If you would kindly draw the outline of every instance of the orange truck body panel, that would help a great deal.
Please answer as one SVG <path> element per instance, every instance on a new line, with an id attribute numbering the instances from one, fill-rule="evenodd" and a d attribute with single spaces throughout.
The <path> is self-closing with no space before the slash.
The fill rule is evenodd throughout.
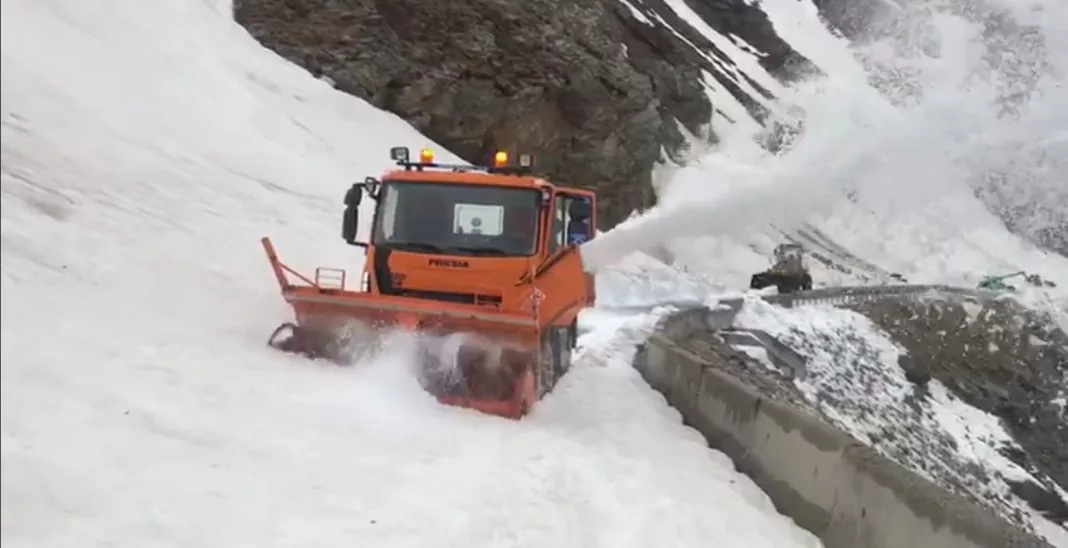
<path id="1" fill-rule="evenodd" d="M 481 382 L 483 394 L 447 392 L 436 394 L 441 403 L 477 409 L 486 413 L 513 418 L 522 417 L 538 399 L 550 390 L 560 373 L 552 373 L 553 348 L 547 335 L 573 331 L 579 312 L 595 301 L 593 277 L 583 271 L 578 245 L 562 245 L 552 250 L 554 203 L 558 193 L 587 200 L 591 207 L 585 222 L 595 228 L 596 195 L 588 190 L 557 187 L 538 177 L 492 173 L 431 171 L 417 170 L 393 170 L 384 174 L 381 180 L 392 184 L 408 182 L 533 189 L 553 198 L 542 204 L 536 250 L 532 256 L 466 255 L 393 249 L 385 256 L 393 287 L 408 294 L 386 294 L 379 290 L 376 244 L 368 241 L 363 273 L 367 286 L 356 290 L 345 287 L 348 276 L 341 270 L 340 282 L 327 287 L 317 270 L 315 277 L 304 276 L 281 262 L 268 237 L 261 241 L 284 297 L 293 309 L 300 329 L 326 331 L 352 320 L 377 328 L 400 328 L 431 335 L 476 334 L 505 349 L 498 359 L 503 365 L 489 372 L 465 372 L 469 384 Z M 469 302 L 451 302 L 435 296 L 466 295 Z"/>

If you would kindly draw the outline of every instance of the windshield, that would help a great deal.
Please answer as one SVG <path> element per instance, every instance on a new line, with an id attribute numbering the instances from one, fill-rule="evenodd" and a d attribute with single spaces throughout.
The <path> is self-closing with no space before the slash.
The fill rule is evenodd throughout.
<path id="1" fill-rule="evenodd" d="M 387 182 L 383 184 L 373 237 L 374 244 L 425 252 L 463 255 L 526 256 L 533 255 L 536 249 L 540 194 L 532 189 L 481 186 L 445 183 Z"/>

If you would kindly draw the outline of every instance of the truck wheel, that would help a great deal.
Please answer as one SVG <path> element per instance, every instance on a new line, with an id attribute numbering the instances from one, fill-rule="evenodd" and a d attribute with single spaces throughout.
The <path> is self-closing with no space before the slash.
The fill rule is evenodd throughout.
<path id="1" fill-rule="evenodd" d="M 570 369 L 571 365 L 571 361 L 573 344 L 571 338 L 571 327 L 566 328 L 556 328 L 557 338 L 557 355 L 556 364 L 558 368 L 556 377 L 557 379 Z"/>
<path id="2" fill-rule="evenodd" d="M 538 398 L 542 397 L 550 391 L 554 385 L 556 381 L 557 359 L 557 346 L 553 330 L 549 330 L 543 335 L 541 347 L 539 354 L 538 373 Z"/>

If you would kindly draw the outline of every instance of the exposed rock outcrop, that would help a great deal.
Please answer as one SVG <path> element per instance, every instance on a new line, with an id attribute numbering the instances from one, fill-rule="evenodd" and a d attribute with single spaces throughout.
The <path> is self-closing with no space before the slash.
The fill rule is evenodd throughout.
<path id="1" fill-rule="evenodd" d="M 1068 491 L 1068 427 L 1065 399 L 1068 395 L 1068 336 L 1039 314 L 1015 305 L 1009 299 L 978 302 L 955 299 L 930 299 L 922 301 L 885 301 L 855 305 L 856 309 L 871 318 L 908 351 L 909 359 L 903 366 L 912 379 L 922 385 L 926 379 L 938 379 L 968 404 L 1001 418 L 1027 455 L 1006 455 L 1025 468 L 1035 467 Z M 1060 520 L 1068 522 L 1068 508 L 1062 500 L 1056 513 Z"/>
<path id="2" fill-rule="evenodd" d="M 660 0 L 527 0 L 470 0 L 462 2 L 427 2 L 420 0 L 234 0 L 235 17 L 259 42 L 317 75 L 329 77 L 337 87 L 404 118 L 428 136 L 471 162 L 486 162 L 497 148 L 535 152 L 540 171 L 562 182 L 599 190 L 602 225 L 613 225 L 634 210 L 652 205 L 651 169 L 665 155 L 678 158 L 686 149 L 680 126 L 697 135 L 715 139 L 707 126 L 715 106 L 709 102 L 703 71 L 730 91 L 758 120 L 764 117 L 763 107 L 738 86 L 743 79 L 765 97 L 772 96 L 741 72 L 715 45 Z M 776 36 L 764 13 L 743 0 L 687 1 L 712 27 L 734 34 L 768 55 L 760 61 L 769 72 L 785 80 L 810 64 Z"/>

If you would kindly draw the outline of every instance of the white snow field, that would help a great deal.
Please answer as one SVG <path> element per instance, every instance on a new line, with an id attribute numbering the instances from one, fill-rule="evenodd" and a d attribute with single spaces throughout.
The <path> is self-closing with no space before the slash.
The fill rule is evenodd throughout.
<path id="1" fill-rule="evenodd" d="M 231 20 L 226 3 L 185 0 L 4 0 L 2 4 L 2 404 L 2 490 L 2 538 L 5 548 L 358 546 L 407 547 L 817 547 L 821 542 L 775 511 L 766 495 L 702 440 L 628 365 L 635 341 L 649 331 L 657 314 L 621 316 L 595 310 L 586 315 L 576 367 L 526 421 L 515 422 L 436 404 L 407 373 L 413 348 L 399 335 L 376 362 L 344 369 L 279 354 L 263 344 L 271 328 L 288 317 L 257 238 L 271 234 L 285 260 L 305 269 L 319 264 L 359 268 L 361 254 L 340 239 L 340 202 L 348 183 L 386 168 L 388 146 L 432 144 L 402 121 L 339 92 L 262 48 Z"/>

